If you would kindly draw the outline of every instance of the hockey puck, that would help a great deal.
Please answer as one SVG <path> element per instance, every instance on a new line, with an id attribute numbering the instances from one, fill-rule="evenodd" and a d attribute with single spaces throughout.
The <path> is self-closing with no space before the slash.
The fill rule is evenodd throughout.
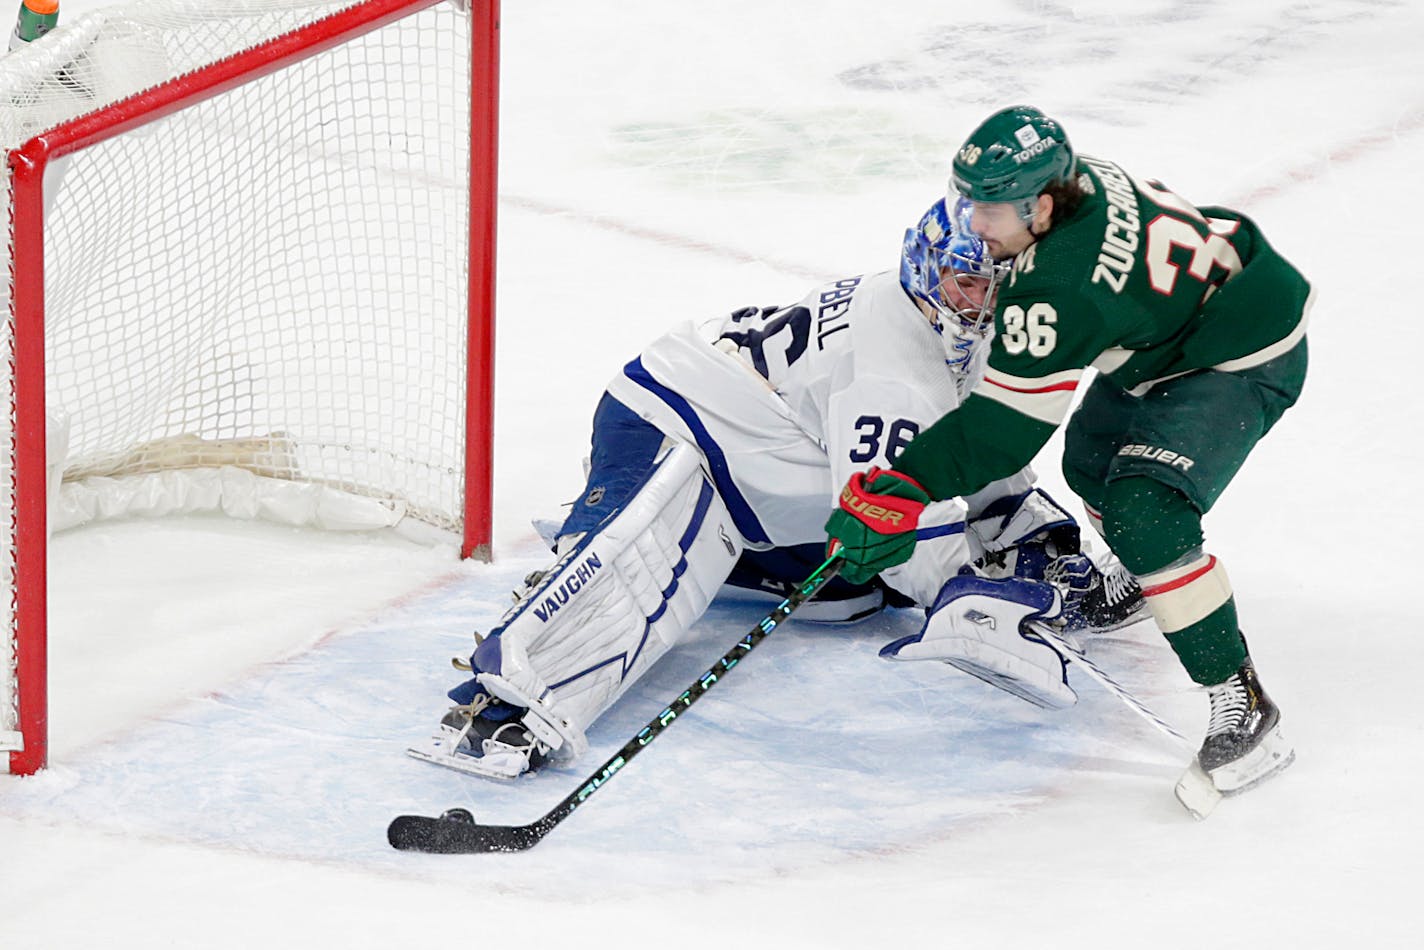
<path id="1" fill-rule="evenodd" d="M 457 807 L 446 810 L 439 816 L 442 821 L 458 822 L 468 824 L 474 824 L 475 820 L 473 815 L 468 809 Z"/>

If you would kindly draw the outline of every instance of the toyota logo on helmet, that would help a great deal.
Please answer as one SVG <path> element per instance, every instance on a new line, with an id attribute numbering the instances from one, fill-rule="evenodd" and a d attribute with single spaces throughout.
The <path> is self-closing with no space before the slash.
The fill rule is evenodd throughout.
<path id="1" fill-rule="evenodd" d="M 1059 123 L 1032 106 L 1018 105 L 996 111 L 972 132 L 953 159 L 950 185 L 953 191 L 975 202 L 1014 204 L 1021 220 L 1031 220 L 1035 198 L 1055 182 L 1071 180 L 1076 173 L 1076 157 L 1069 140 Z"/>

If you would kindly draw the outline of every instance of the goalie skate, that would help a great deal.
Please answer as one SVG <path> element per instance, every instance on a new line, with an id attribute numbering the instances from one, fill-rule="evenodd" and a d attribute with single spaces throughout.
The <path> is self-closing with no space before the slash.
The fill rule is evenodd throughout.
<path id="1" fill-rule="evenodd" d="M 1281 772 L 1294 761 L 1294 749 L 1281 732 L 1279 708 L 1264 693 L 1249 657 L 1241 668 L 1227 680 L 1209 688 L 1211 715 L 1206 737 L 1195 761 L 1178 782 L 1175 791 L 1177 799 L 1197 819 L 1205 819 L 1223 798 L 1245 792 Z"/>
<path id="2" fill-rule="evenodd" d="M 521 711 L 483 696 L 480 701 L 470 706 L 456 706 L 449 710 L 426 745 L 407 749 L 408 755 L 433 764 L 488 778 L 511 780 L 541 767 L 547 759 L 550 748 L 536 738 L 519 717 Z"/>

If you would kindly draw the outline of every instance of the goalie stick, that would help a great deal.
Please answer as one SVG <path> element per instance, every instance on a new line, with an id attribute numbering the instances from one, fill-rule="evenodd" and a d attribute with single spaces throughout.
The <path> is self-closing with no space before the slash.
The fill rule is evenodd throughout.
<path id="1" fill-rule="evenodd" d="M 467 809 L 453 807 L 440 816 L 400 815 L 388 827 L 387 838 L 391 846 L 399 850 L 449 854 L 460 853 L 515 852 L 530 849 L 586 801 L 693 704 L 801 605 L 814 597 L 839 571 L 842 563 L 837 550 L 792 593 L 576 789 L 541 818 L 531 824 L 515 826 L 479 824 Z"/>

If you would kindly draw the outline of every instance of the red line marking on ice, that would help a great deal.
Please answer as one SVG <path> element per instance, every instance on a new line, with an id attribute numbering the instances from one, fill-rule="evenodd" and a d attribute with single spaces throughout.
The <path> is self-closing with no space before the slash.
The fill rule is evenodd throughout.
<path id="1" fill-rule="evenodd" d="M 694 239 L 687 236 L 624 221 L 608 215 L 584 213 L 567 207 L 522 196 L 501 195 L 501 203 L 540 214 L 561 216 L 613 232 L 692 252 L 720 258 L 737 264 L 760 263 L 785 274 L 819 283 L 835 278 L 824 271 L 804 266 L 798 263 L 755 254 L 728 246 Z"/>
<path id="2" fill-rule="evenodd" d="M 622 220 L 609 215 L 581 212 L 568 207 L 524 196 L 506 194 L 499 197 L 502 204 L 539 214 L 561 216 L 615 233 L 739 264 L 760 263 L 782 273 L 818 283 L 833 279 L 835 275 L 795 262 L 752 253 L 732 247 Z M 1317 158 L 1279 174 L 1275 180 L 1230 199 L 1225 204 L 1237 208 L 1246 207 L 1275 196 L 1295 186 L 1319 179 L 1335 165 L 1348 163 L 1367 156 L 1390 144 L 1400 136 L 1424 130 L 1424 108 L 1414 108 L 1387 128 L 1358 138 Z"/>
<path id="3" fill-rule="evenodd" d="M 1395 141 L 1399 136 L 1424 130 L 1424 108 L 1414 108 L 1387 128 L 1358 138 L 1329 152 L 1324 156 L 1285 171 L 1273 182 L 1261 186 L 1227 202 L 1230 207 L 1244 207 L 1275 196 L 1298 184 L 1308 183 L 1321 177 L 1337 164 L 1345 164 L 1368 156 Z"/>

